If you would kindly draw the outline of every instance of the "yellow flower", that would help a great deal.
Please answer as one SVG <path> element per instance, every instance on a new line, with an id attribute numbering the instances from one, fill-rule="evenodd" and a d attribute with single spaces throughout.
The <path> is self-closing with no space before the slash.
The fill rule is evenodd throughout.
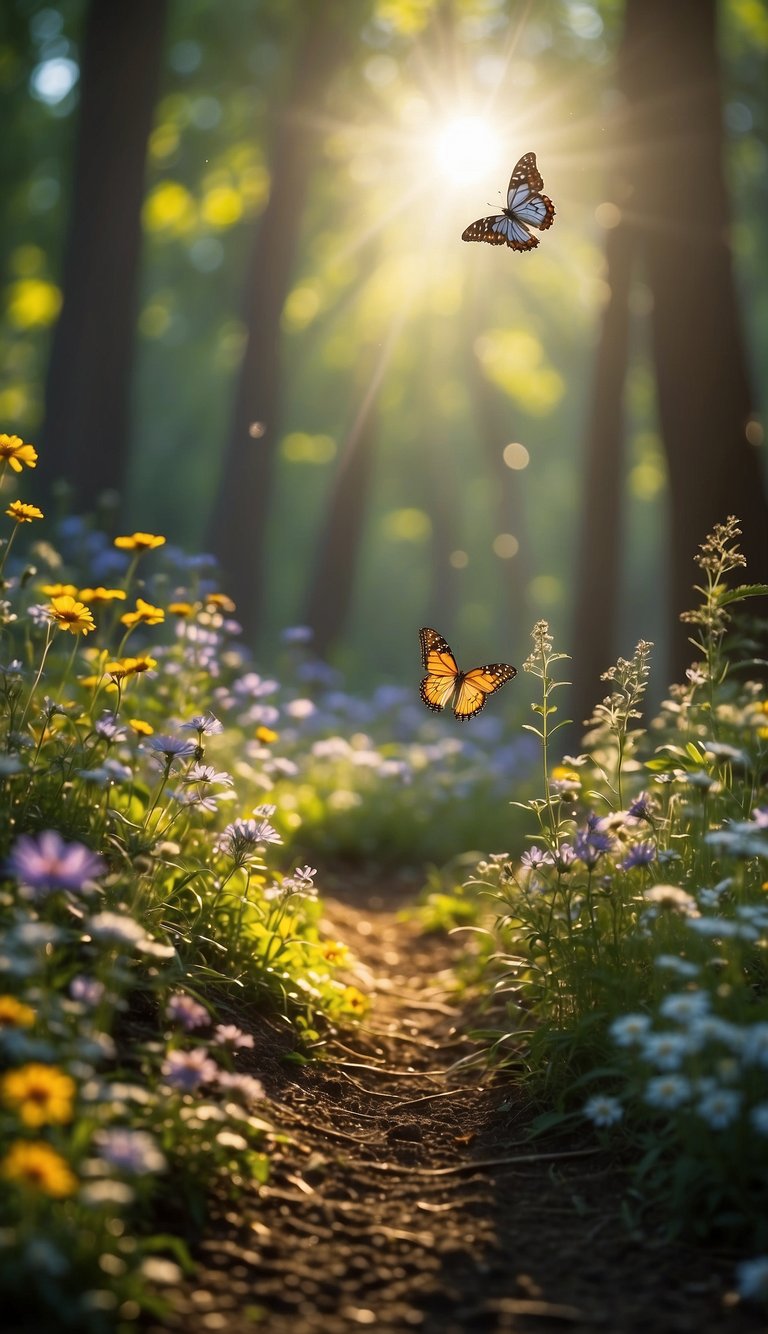
<path id="1" fill-rule="evenodd" d="M 19 436 L 0 433 L 0 461 L 8 462 L 13 470 L 18 473 L 22 471 L 22 464 L 33 469 L 36 465 L 38 455 L 34 446 L 30 444 L 25 444 Z"/>
<path id="2" fill-rule="evenodd" d="M 205 596 L 205 603 L 206 607 L 220 610 L 229 613 L 233 613 L 236 609 L 236 603 L 224 593 L 210 593 Z"/>
<path id="3" fill-rule="evenodd" d="M 130 725 L 138 735 L 148 736 L 154 734 L 154 729 L 149 723 L 142 719 L 132 718 L 128 720 Z"/>
<path id="4" fill-rule="evenodd" d="M 59 627 L 73 634 L 81 634 L 85 635 L 96 629 L 92 614 L 84 604 L 70 595 L 63 595 L 52 598 L 50 610 L 52 617 L 57 623 Z"/>
<path id="5" fill-rule="evenodd" d="M 131 535 L 121 536 L 114 539 L 114 545 L 119 549 L 137 552 L 147 551 L 164 545 L 166 541 L 165 537 L 142 532 L 136 532 Z"/>
<path id="6" fill-rule="evenodd" d="M 188 602 L 179 601 L 170 603 L 168 607 L 169 613 L 183 618 L 191 617 L 195 613 L 195 609 L 194 605 Z"/>
<path id="7" fill-rule="evenodd" d="M 135 611 L 123 614 L 120 618 L 121 622 L 130 628 L 142 623 L 149 625 L 162 624 L 166 616 L 163 610 L 147 602 L 142 597 L 137 597 Z"/>
<path id="8" fill-rule="evenodd" d="M 344 990 L 342 998 L 345 1007 L 355 1013 L 362 1015 L 368 1010 L 368 1000 L 358 989 L 352 986 L 347 986 Z"/>
<path id="9" fill-rule="evenodd" d="M 40 585 L 40 591 L 45 595 L 52 598 L 55 597 L 66 596 L 75 597 L 77 593 L 77 589 L 75 585 L 63 583 L 52 583 Z"/>
<path id="10" fill-rule="evenodd" d="M 24 1124 L 31 1127 L 37 1127 L 48 1124 L 64 1124 L 72 1120 L 72 1103 L 76 1085 L 70 1076 L 53 1067 L 37 1063 L 32 1063 L 7 1073 L 0 1082 L 3 1100 L 7 1106 L 16 1111 Z"/>
<path id="11" fill-rule="evenodd" d="M 14 519 L 19 523 L 30 522 L 44 517 L 43 513 L 37 506 L 25 503 L 17 500 L 12 502 L 5 511 L 6 515 Z"/>
<path id="12" fill-rule="evenodd" d="M 35 1016 L 35 1010 L 10 995 L 1 995 L 0 1000 L 0 1029 L 19 1027 L 27 1027 L 33 1023 Z"/>
<path id="13" fill-rule="evenodd" d="M 269 744 L 277 740 L 279 734 L 273 730 L 261 724 L 256 730 L 255 735 L 256 739 L 265 744 Z"/>
<path id="14" fill-rule="evenodd" d="M 93 588 L 89 587 L 81 589 L 77 595 L 82 602 L 89 603 L 105 603 L 115 600 L 125 600 L 126 594 L 124 590 L 120 589 L 107 589 L 102 586 L 98 586 Z M 72 593 L 76 592 L 73 588 Z"/>
<path id="15" fill-rule="evenodd" d="M 55 1198 L 62 1198 L 73 1194 L 77 1187 L 77 1180 L 63 1157 L 47 1144 L 43 1142 L 19 1141 L 13 1144 L 0 1164 L 0 1173 L 7 1179 Z"/>
<path id="16" fill-rule="evenodd" d="M 133 674 L 135 670 L 136 659 L 132 657 L 109 661 L 105 664 L 104 673 L 110 676 L 115 681 L 120 681 Z"/>
<path id="17" fill-rule="evenodd" d="M 138 674 L 152 670 L 157 666 L 157 661 L 148 654 L 139 654 L 133 660 L 133 666 L 132 670 L 134 674 Z"/>
<path id="18" fill-rule="evenodd" d="M 330 941 L 325 943 L 322 949 L 322 956 L 325 961 L 334 965 L 342 965 L 347 959 L 349 951 L 346 946 L 341 942 L 332 942 Z"/>

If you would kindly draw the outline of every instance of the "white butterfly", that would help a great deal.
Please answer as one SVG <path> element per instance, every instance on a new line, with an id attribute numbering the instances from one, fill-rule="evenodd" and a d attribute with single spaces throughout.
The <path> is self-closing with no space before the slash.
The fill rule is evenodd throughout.
<path id="1" fill-rule="evenodd" d="M 543 181 L 536 164 L 536 154 L 531 152 L 521 157 L 514 169 L 508 186 L 507 205 L 502 214 L 489 216 L 476 221 L 466 228 L 461 237 L 466 241 L 484 241 L 494 245 L 506 244 L 514 250 L 530 250 L 538 246 L 540 240 L 529 232 L 530 225 L 544 231 L 551 226 L 555 215 L 555 208 L 551 200 L 541 193 Z"/>

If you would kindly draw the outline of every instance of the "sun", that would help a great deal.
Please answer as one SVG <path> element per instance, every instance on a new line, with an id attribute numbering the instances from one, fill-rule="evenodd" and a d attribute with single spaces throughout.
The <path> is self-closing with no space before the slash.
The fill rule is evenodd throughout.
<path id="1" fill-rule="evenodd" d="M 437 167 L 446 178 L 457 184 L 464 184 L 488 176 L 501 162 L 501 142 L 492 124 L 479 116 L 465 115 L 448 120 L 438 132 L 434 141 L 434 158 Z"/>

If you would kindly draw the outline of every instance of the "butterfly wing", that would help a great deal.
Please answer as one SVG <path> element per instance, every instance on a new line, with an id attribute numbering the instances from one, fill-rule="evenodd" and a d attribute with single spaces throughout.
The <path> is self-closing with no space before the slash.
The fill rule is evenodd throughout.
<path id="1" fill-rule="evenodd" d="M 555 214 L 554 205 L 550 199 L 542 194 L 543 180 L 538 170 L 535 153 L 526 153 L 517 163 L 511 176 L 508 188 L 507 207 L 514 215 L 515 219 L 544 231 L 552 225 Z"/>
<path id="2" fill-rule="evenodd" d="M 507 664 L 490 664 L 467 672 L 461 681 L 454 706 L 454 713 L 457 719 L 464 721 L 477 715 L 484 707 L 488 696 L 494 693 L 517 674 L 516 668 Z"/>
<path id="3" fill-rule="evenodd" d="M 537 247 L 539 242 L 521 223 L 504 215 L 494 215 L 478 220 L 465 229 L 461 238 L 466 241 L 485 241 L 494 245 L 506 245 L 515 250 L 528 250 Z"/>
<path id="4" fill-rule="evenodd" d="M 462 241 L 485 241 L 493 245 L 503 245 L 506 241 L 506 226 L 508 219 L 503 215 L 494 215 L 479 219 L 467 227 L 462 234 Z"/>
<path id="5" fill-rule="evenodd" d="M 427 674 L 420 684 L 420 695 L 426 706 L 434 711 L 441 711 L 451 699 L 455 691 L 460 675 L 455 658 L 446 640 L 436 630 L 424 626 L 420 631 L 420 638 L 423 666 Z"/>

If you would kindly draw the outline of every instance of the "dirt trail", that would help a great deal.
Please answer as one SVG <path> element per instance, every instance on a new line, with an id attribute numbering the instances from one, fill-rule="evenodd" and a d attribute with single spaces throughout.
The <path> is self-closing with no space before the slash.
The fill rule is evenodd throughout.
<path id="1" fill-rule="evenodd" d="M 420 934 L 417 925 L 397 921 L 397 909 L 414 891 L 406 880 L 387 887 L 386 895 L 347 876 L 337 894 L 324 885 L 333 932 L 356 953 L 376 1003 L 359 1032 L 331 1045 L 324 1063 L 300 1067 L 276 1059 L 269 1032 L 256 1060 L 273 1102 L 273 1117 L 291 1139 L 274 1153 L 269 1185 L 246 1187 L 240 1203 L 213 1207 L 194 1284 L 183 1290 L 162 1328 L 186 1332 L 271 1330 L 278 1334 L 344 1334 L 366 1328 L 391 1334 L 417 1329 L 425 1334 L 586 1331 L 745 1334 L 764 1329 L 764 1320 L 729 1299 L 730 1261 L 662 1244 L 652 1232 L 631 1236 L 621 1218 L 622 1181 L 590 1136 L 523 1144 L 531 1113 L 515 1084 L 482 1086 L 453 1068 L 472 1049 L 450 989 L 453 943 Z"/>

